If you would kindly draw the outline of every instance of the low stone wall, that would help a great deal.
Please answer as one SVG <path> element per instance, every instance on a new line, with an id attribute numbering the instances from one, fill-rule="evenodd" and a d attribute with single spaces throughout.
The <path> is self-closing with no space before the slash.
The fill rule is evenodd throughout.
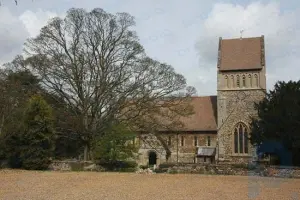
<path id="1" fill-rule="evenodd" d="M 182 173 L 207 174 L 230 175 L 253 176 L 260 176 L 273 177 L 296 178 L 300 178 L 300 168 L 292 167 L 283 167 L 269 166 L 269 167 L 261 165 L 257 166 L 252 165 L 254 166 L 227 164 L 209 164 L 205 165 L 201 164 L 187 164 L 183 165 L 179 165 L 171 166 L 167 168 L 160 168 L 160 171 L 170 173 Z"/>
<path id="2" fill-rule="evenodd" d="M 160 165 L 159 169 L 154 170 L 154 172 L 169 173 L 178 173 L 201 174 L 224 175 L 230 175 L 253 176 L 277 177 L 292 178 L 300 178 L 300 167 L 269 166 L 259 165 L 231 164 L 178 164 L 180 165 L 172 164 L 164 165 Z M 87 162 L 72 160 L 68 160 L 66 161 L 53 161 L 49 168 L 50 170 L 57 171 L 106 171 L 101 167 L 91 162 Z"/>
<path id="3" fill-rule="evenodd" d="M 103 171 L 101 167 L 97 165 L 90 161 L 83 161 L 71 160 L 68 160 L 64 161 L 52 161 L 52 162 L 49 167 L 50 170 L 57 171 Z"/>

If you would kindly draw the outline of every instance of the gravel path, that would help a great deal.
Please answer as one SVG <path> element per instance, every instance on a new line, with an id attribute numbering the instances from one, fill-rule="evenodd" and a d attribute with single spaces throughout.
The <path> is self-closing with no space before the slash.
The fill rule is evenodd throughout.
<path id="1" fill-rule="evenodd" d="M 80 200 L 88 200 L 92 199 L 103 200 L 129 200 L 133 199 L 150 200 L 186 200 L 193 199 L 197 200 L 208 199 L 236 200 L 257 199 L 266 200 L 270 199 L 291 200 L 298 200 L 300 196 L 300 179 L 280 179 L 238 176 L 180 175 L 158 174 L 148 175 L 144 174 L 122 173 L 73 172 L 40 172 L 28 171 L 2 170 L 0 173 L 0 200 L 16 200 L 20 199 L 33 200 L 61 200 L 65 199 Z"/>

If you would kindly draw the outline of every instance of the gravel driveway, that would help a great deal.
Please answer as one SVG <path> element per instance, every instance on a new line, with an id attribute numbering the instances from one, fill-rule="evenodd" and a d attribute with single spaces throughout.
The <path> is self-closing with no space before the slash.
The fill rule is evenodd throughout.
<path id="1" fill-rule="evenodd" d="M 263 199 L 298 200 L 300 196 L 300 179 L 282 179 L 251 177 L 242 176 L 190 175 L 153 174 L 153 175 L 126 173 L 69 172 L 40 172 L 30 171 L 2 170 L 0 173 L 0 199 L 11 200 L 25 199 L 28 200 L 42 200 L 46 199 L 61 200 L 65 199 L 80 200 L 88 200 L 92 199 L 103 200 L 124 200 L 128 199 L 155 200 L 187 200 L 192 199 L 199 200 L 206 199 L 215 200 L 217 199 L 228 200 Z"/>

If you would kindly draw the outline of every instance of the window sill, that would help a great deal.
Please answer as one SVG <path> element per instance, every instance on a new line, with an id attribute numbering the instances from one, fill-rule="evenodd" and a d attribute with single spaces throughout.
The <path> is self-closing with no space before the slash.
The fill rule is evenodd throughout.
<path id="1" fill-rule="evenodd" d="M 249 154 L 233 154 L 230 156 L 235 157 L 253 157 Z"/>

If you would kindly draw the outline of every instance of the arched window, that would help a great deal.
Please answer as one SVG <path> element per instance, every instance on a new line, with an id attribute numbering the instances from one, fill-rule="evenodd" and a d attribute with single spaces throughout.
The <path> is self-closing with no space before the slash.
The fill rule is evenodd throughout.
<path id="1" fill-rule="evenodd" d="M 234 129 L 234 153 L 237 154 L 248 154 L 249 150 L 248 152 L 249 147 L 248 142 L 249 144 L 248 137 L 248 131 L 246 125 L 242 123 L 238 123 Z"/>
<path id="2" fill-rule="evenodd" d="M 246 87 L 246 80 L 245 75 L 243 75 L 242 80 L 242 87 Z"/>
<path id="3" fill-rule="evenodd" d="M 258 87 L 259 83 L 258 85 L 258 78 L 257 74 L 254 75 L 255 87 Z"/>
<path id="4" fill-rule="evenodd" d="M 234 87 L 234 77 L 235 76 L 231 75 L 231 87 Z"/>
<path id="5" fill-rule="evenodd" d="M 229 88 L 229 82 L 227 74 L 225 77 L 226 87 Z"/>
<path id="6" fill-rule="evenodd" d="M 248 75 L 249 79 L 249 86 L 252 87 L 252 78 L 251 74 Z"/>
<path id="7" fill-rule="evenodd" d="M 240 87 L 240 78 L 238 74 L 237 77 L 237 87 Z"/>

